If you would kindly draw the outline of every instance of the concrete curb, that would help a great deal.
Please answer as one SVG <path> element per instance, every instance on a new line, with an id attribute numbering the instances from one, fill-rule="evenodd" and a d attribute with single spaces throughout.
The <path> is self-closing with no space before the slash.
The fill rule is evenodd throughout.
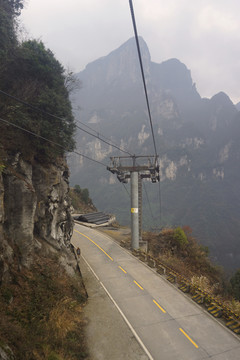
<path id="1" fill-rule="evenodd" d="M 235 333 L 239 335 L 240 333 L 240 322 L 234 319 L 235 318 L 230 318 L 228 322 L 227 321 L 226 326 L 230 329 Z"/>

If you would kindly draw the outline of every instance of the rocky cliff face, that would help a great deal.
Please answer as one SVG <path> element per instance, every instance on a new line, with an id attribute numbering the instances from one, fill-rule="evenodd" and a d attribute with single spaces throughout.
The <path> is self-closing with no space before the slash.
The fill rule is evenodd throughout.
<path id="1" fill-rule="evenodd" d="M 9 279 L 9 269 L 15 260 L 19 265 L 28 267 L 31 265 L 34 252 L 43 248 L 54 251 L 61 250 L 61 256 L 64 256 L 64 250 L 70 246 L 70 240 L 72 233 L 73 226 L 70 212 L 71 208 L 68 196 L 68 168 L 64 162 L 58 165 L 54 164 L 42 164 L 36 161 L 29 161 L 23 158 L 22 153 L 5 154 L 4 163 L 4 168 L 0 176 L 0 282 Z"/>

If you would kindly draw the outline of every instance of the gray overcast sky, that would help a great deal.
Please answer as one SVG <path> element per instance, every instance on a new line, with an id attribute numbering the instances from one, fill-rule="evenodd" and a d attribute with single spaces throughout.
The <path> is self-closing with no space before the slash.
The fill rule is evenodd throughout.
<path id="1" fill-rule="evenodd" d="M 193 81 L 202 97 L 210 97 L 220 91 L 226 92 L 235 104 L 240 101 L 240 0 L 133 0 L 138 32 L 147 42 L 151 55 L 152 61 L 159 63 L 170 58 L 177 58 L 191 70 Z M 128 0 L 26 0 L 26 4 L 21 17 L 23 23 L 30 37 L 41 39 L 54 53 L 58 59 L 65 67 L 70 67 L 75 73 L 83 70 L 88 63 L 106 55 L 133 36 L 133 30 Z"/>

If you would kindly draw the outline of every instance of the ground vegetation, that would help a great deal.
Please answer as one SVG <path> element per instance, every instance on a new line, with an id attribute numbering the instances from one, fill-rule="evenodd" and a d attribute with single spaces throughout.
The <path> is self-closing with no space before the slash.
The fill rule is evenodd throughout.
<path id="1" fill-rule="evenodd" d="M 48 256 L 36 256 L 34 264 L 31 269 L 24 268 L 20 273 L 16 262 L 11 271 L 12 281 L 4 284 L 0 288 L 0 344 L 10 348 L 14 355 L 14 359 L 59 360 L 78 360 L 87 358 L 87 352 L 84 337 L 84 332 L 85 320 L 83 316 L 83 307 L 87 299 L 87 295 L 80 276 L 73 277 L 68 275 L 64 269 L 58 262 L 56 255 Z"/>
<path id="2" fill-rule="evenodd" d="M 75 144 L 74 139 L 75 124 L 72 112 L 71 103 L 69 99 L 69 92 L 65 85 L 67 81 L 69 89 L 71 80 L 63 67 L 55 57 L 51 50 L 47 49 L 42 41 L 34 40 L 29 40 L 22 42 L 17 41 L 16 24 L 16 19 L 23 5 L 22 1 L 14 1 L 0 0 L 1 18 L 0 36 L 1 40 L 0 63 L 0 89 L 5 93 L 0 93 L 0 114 L 3 119 L 9 122 L 8 124 L 1 122 L 1 128 L 4 128 L 5 135 L 2 141 L 5 148 L 11 151 L 19 151 L 43 161 L 49 161 L 74 149 Z M 19 127 L 27 130 L 28 132 L 21 131 Z M 36 133 L 37 137 L 30 133 Z M 14 127 L 12 124 L 16 125 L 18 128 Z M 21 102 L 17 101 L 19 98 Z"/>

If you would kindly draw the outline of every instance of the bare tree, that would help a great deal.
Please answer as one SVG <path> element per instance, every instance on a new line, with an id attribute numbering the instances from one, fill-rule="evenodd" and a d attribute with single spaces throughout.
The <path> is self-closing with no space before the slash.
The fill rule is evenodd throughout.
<path id="1" fill-rule="evenodd" d="M 65 86 L 68 91 L 69 94 L 73 93 L 81 88 L 81 82 L 77 75 L 72 72 L 68 67 L 66 70 L 65 68 Z"/>

